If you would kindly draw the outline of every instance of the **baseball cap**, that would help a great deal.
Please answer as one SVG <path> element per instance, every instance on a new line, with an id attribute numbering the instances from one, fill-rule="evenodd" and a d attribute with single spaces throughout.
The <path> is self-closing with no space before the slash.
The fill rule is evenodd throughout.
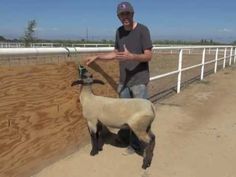
<path id="1" fill-rule="evenodd" d="M 129 12 L 134 13 L 134 10 L 132 6 L 129 2 L 122 2 L 118 4 L 117 9 L 117 13 L 118 15 L 123 12 Z"/>

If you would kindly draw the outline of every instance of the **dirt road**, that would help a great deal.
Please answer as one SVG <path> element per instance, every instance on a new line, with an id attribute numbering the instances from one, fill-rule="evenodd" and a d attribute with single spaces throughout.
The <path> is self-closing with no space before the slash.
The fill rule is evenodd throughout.
<path id="1" fill-rule="evenodd" d="M 207 77 L 206 80 L 192 84 L 186 88 L 180 93 L 169 98 L 158 102 L 156 105 L 158 113 L 158 117 L 155 121 L 152 128 L 157 136 L 157 145 L 155 149 L 153 162 L 151 167 L 146 170 L 141 170 L 142 158 L 136 154 L 126 155 L 126 148 L 120 148 L 105 144 L 104 149 L 100 154 L 94 157 L 89 156 L 90 148 L 90 144 L 70 156 L 46 168 L 33 177 L 106 177 L 195 177 L 236 177 L 236 170 L 235 166 L 236 162 L 236 92 L 236 67 L 234 66 Z"/>

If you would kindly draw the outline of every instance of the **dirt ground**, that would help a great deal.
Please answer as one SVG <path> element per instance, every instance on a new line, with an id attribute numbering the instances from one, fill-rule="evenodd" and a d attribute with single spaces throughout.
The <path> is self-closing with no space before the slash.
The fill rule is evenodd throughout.
<path id="1" fill-rule="evenodd" d="M 89 156 L 90 149 L 90 145 L 85 146 L 77 152 L 61 160 L 46 168 L 36 175 L 34 177 L 102 177 L 106 176 L 113 177 L 195 177 L 236 177 L 236 171 L 235 167 L 236 161 L 236 103 L 236 84 L 235 80 L 236 76 L 236 66 L 222 70 L 215 74 L 209 76 L 203 81 L 196 82 L 186 88 L 179 94 L 174 95 L 166 99 L 159 101 L 156 105 L 158 116 L 154 122 L 152 128 L 157 137 L 157 145 L 155 149 L 153 162 L 151 167 L 146 170 L 141 170 L 142 157 L 135 154 L 127 154 L 125 148 L 120 148 L 106 144 L 104 146 L 104 150 L 94 157 Z"/>

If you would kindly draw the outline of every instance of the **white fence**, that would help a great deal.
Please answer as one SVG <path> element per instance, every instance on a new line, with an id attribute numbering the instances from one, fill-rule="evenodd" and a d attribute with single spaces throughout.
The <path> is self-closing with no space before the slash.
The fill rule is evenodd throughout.
<path id="1" fill-rule="evenodd" d="M 157 53 L 165 51 L 178 51 L 178 65 L 176 70 L 170 72 L 155 76 L 151 77 L 150 80 L 151 81 L 162 78 L 177 74 L 178 75 L 177 80 L 177 93 L 179 93 L 181 86 L 182 72 L 185 71 L 190 70 L 194 68 L 201 67 L 200 77 L 201 81 L 204 77 L 204 69 L 206 65 L 214 63 L 214 73 L 216 73 L 218 69 L 218 62 L 223 60 L 223 68 L 225 68 L 227 60 L 229 67 L 232 63 L 234 64 L 236 60 L 236 46 L 181 46 L 179 47 L 154 47 L 153 49 L 154 53 Z M 106 52 L 111 51 L 115 48 L 111 47 L 92 47 L 88 48 L 82 47 L 68 47 L 64 48 L 61 47 L 57 48 L 10 48 L 0 49 L 0 61 L 2 56 L 21 56 L 19 55 L 26 56 L 28 55 L 33 56 L 38 56 L 48 54 L 52 55 L 63 54 L 68 55 L 73 54 L 97 52 Z M 182 64 L 184 50 L 188 52 L 194 49 L 201 49 L 202 51 L 201 63 L 187 67 L 183 68 Z M 206 57 L 206 53 L 210 51 L 215 53 L 215 58 L 209 61 L 205 61 Z M 223 57 L 219 57 L 219 52 L 223 52 Z"/>
<path id="2" fill-rule="evenodd" d="M 85 44 L 77 43 L 79 44 L 74 43 L 72 44 L 67 44 L 66 47 L 112 47 L 115 45 L 111 44 L 105 44 L 89 43 L 83 43 Z M 30 46 L 30 48 L 48 48 L 61 47 L 65 47 L 63 43 L 31 43 Z M 0 42 L 0 48 L 24 48 L 25 46 L 25 44 L 20 42 Z"/>
<path id="3" fill-rule="evenodd" d="M 0 48 L 21 48 L 25 47 L 24 43 L 14 42 L 0 42 Z"/>
<path id="4" fill-rule="evenodd" d="M 227 58 L 229 62 L 229 66 L 233 63 L 235 63 L 236 61 L 236 47 L 234 46 L 198 46 L 192 47 L 194 46 L 190 47 L 161 47 L 153 48 L 157 50 L 160 49 L 165 50 L 169 49 L 168 50 L 178 49 L 179 51 L 178 67 L 177 70 L 163 74 L 155 76 L 150 78 L 151 81 L 157 79 L 158 79 L 172 75 L 177 74 L 178 74 L 177 85 L 177 93 L 181 92 L 180 91 L 181 85 L 181 76 L 183 71 L 186 71 L 194 68 L 201 67 L 200 79 L 202 80 L 204 77 L 204 71 L 205 65 L 207 65 L 213 63 L 214 63 L 214 73 L 216 73 L 218 68 L 217 69 L 218 63 L 219 61 L 223 60 L 223 68 L 224 70 L 226 63 Z M 203 49 L 202 54 L 202 58 L 201 63 L 184 68 L 182 67 L 183 51 L 186 50 L 190 50 L 192 49 Z M 206 62 L 205 60 L 206 58 L 206 53 L 207 49 L 208 51 L 212 50 L 215 51 L 215 59 Z M 224 52 L 224 56 L 220 58 L 219 57 L 219 51 L 223 51 Z M 227 56 L 227 51 L 230 51 L 230 54 L 228 55 Z"/>

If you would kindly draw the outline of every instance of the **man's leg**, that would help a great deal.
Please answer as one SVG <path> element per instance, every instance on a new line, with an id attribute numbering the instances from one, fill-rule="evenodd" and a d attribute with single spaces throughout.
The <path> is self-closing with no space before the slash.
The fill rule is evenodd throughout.
<path id="1" fill-rule="evenodd" d="M 128 128 L 121 128 L 118 132 L 119 139 L 123 142 L 121 143 L 123 143 L 127 145 L 130 143 L 130 129 Z M 117 90 L 118 93 L 120 98 L 131 98 L 131 96 L 132 96 L 129 88 L 124 86 L 120 84 L 119 83 Z"/>
<path id="2" fill-rule="evenodd" d="M 143 84 L 139 85 L 136 85 L 131 87 L 130 89 L 132 93 L 133 98 L 139 98 L 148 99 L 148 93 L 147 86 Z M 139 151 L 141 151 L 141 146 L 140 142 L 137 137 L 132 131 L 131 134 L 130 138 L 131 146 L 134 150 Z"/>
<path id="3" fill-rule="evenodd" d="M 142 84 L 138 85 L 137 85 L 130 87 L 130 89 L 132 93 L 133 98 L 141 98 L 148 99 L 148 90 L 146 85 Z"/>
<path id="4" fill-rule="evenodd" d="M 117 90 L 118 93 L 120 98 L 131 98 L 132 96 L 129 88 L 124 86 L 120 84 L 119 83 Z"/>

